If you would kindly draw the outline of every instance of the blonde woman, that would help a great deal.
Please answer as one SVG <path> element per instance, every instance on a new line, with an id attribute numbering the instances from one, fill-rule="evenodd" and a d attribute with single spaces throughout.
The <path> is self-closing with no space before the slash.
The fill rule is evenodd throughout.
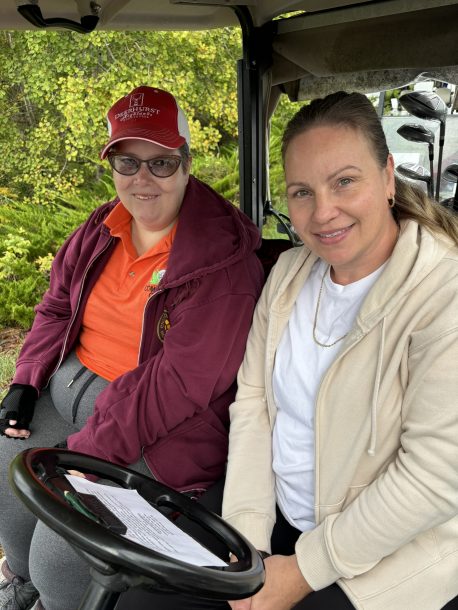
<path id="1" fill-rule="evenodd" d="M 419 192 L 398 181 L 380 122 L 370 101 L 362 94 L 338 92 L 302 108 L 288 125 L 282 142 L 289 213 L 304 246 L 284 253 L 273 270 L 258 304 L 238 380 L 238 394 L 230 409 L 231 421 L 228 467 L 222 515 L 266 554 L 266 586 L 251 599 L 230 603 L 233 610 L 342 609 L 435 610 L 457 608 L 458 585 L 458 375 L 458 219 Z"/>

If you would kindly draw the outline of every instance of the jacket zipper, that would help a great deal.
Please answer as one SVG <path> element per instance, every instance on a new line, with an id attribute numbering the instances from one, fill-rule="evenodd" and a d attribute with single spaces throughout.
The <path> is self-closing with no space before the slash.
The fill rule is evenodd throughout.
<path id="1" fill-rule="evenodd" d="M 157 296 L 165 292 L 165 288 L 162 288 L 150 296 L 145 304 L 143 312 L 142 327 L 141 335 L 140 340 L 140 346 L 138 356 L 138 365 L 140 365 L 140 357 L 143 345 L 144 330 L 146 311 L 151 301 Z M 159 482 L 162 482 L 157 475 L 152 469 L 147 462 L 144 455 L 145 446 L 142 446 L 141 451 L 142 458 L 146 466 L 151 474 L 151 478 Z M 203 488 L 190 488 L 192 489 L 182 490 L 178 493 L 185 493 L 187 494 L 192 493 L 198 496 L 202 495 L 206 490 Z"/>
<path id="2" fill-rule="evenodd" d="M 146 311 L 151 301 L 158 295 L 164 292 L 166 290 L 163 288 L 159 290 L 150 295 L 145 304 L 143 312 L 141 333 L 139 347 L 137 362 L 138 367 L 141 363 L 140 360 L 141 353 L 143 348 L 144 330 L 145 323 Z"/>
<path id="3" fill-rule="evenodd" d="M 147 308 L 149 304 L 156 296 L 165 291 L 162 289 L 149 296 L 145 304 L 143 312 L 142 322 L 142 326 L 140 340 L 137 362 L 138 367 L 140 364 L 140 359 L 143 347 L 144 331 L 146 312 Z M 159 478 L 153 471 L 147 462 L 144 455 L 145 446 L 141 446 L 141 452 L 142 458 L 146 466 L 151 474 L 151 478 L 159 482 L 160 482 Z"/>
<path id="4" fill-rule="evenodd" d="M 57 371 L 62 363 L 63 357 L 68 339 L 69 335 L 77 315 L 79 311 L 82 295 L 85 283 L 88 273 L 90 269 L 93 265 L 96 260 L 106 251 L 113 240 L 113 237 L 110 238 L 104 247 L 100 251 L 88 264 L 85 270 L 81 284 L 76 307 L 73 315 L 67 328 L 65 335 L 63 344 L 60 355 L 59 360 L 54 370 L 48 379 L 47 383 L 45 387 L 47 387 L 52 377 Z"/>

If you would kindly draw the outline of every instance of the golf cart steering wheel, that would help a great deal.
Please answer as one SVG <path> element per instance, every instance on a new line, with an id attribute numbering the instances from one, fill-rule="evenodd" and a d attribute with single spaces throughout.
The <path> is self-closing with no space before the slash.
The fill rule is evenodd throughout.
<path id="1" fill-rule="evenodd" d="M 109 604 L 105 598 L 116 595 L 132 586 L 144 586 L 191 594 L 197 597 L 224 600 L 250 597 L 261 588 L 264 580 L 264 569 L 261 557 L 248 541 L 220 518 L 190 498 L 150 478 L 128 469 L 97 458 L 69 450 L 50 448 L 32 448 L 20 453 L 10 465 L 10 484 L 19 498 L 38 518 L 64 538 L 91 564 L 92 581 L 80 608 L 114 608 L 115 601 Z M 149 549 L 126 538 L 93 521 L 70 506 L 63 497 L 63 490 L 72 488 L 64 476 L 69 468 L 110 480 L 126 489 L 136 489 L 140 495 L 157 509 L 173 509 L 198 524 L 217 538 L 239 560 L 224 567 L 203 567 L 189 564 Z"/>

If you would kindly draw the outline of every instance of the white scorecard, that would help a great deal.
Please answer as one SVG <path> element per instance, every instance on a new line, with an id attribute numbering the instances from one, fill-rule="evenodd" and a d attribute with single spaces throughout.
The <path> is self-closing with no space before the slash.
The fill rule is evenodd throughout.
<path id="1" fill-rule="evenodd" d="M 152 506 L 134 490 L 102 485 L 77 476 L 65 475 L 75 490 L 80 493 L 91 494 L 95 496 L 126 525 L 127 530 L 124 536 L 130 540 L 158 552 L 176 559 L 198 566 L 206 566 L 223 567 L 227 564 L 178 527 Z"/>

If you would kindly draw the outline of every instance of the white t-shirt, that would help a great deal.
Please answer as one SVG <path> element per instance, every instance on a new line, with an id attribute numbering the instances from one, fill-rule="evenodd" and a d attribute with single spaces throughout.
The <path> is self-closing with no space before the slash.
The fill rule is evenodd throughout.
<path id="1" fill-rule="evenodd" d="M 320 259 L 315 264 L 298 297 L 287 326 L 283 334 L 276 353 L 273 377 L 273 387 L 277 416 L 273 432 L 273 468 L 276 478 L 276 488 L 277 502 L 286 519 L 299 530 L 304 531 L 315 528 L 314 503 L 315 473 L 314 469 L 315 401 L 322 378 L 339 353 L 343 342 L 339 341 L 331 347 L 320 347 L 313 339 L 312 333 L 318 298 L 324 274 L 324 280 L 316 326 L 316 339 L 327 345 L 347 334 L 353 325 L 364 298 L 383 270 L 383 265 L 367 277 L 345 286 L 334 283 L 331 278 L 328 264 Z"/>

